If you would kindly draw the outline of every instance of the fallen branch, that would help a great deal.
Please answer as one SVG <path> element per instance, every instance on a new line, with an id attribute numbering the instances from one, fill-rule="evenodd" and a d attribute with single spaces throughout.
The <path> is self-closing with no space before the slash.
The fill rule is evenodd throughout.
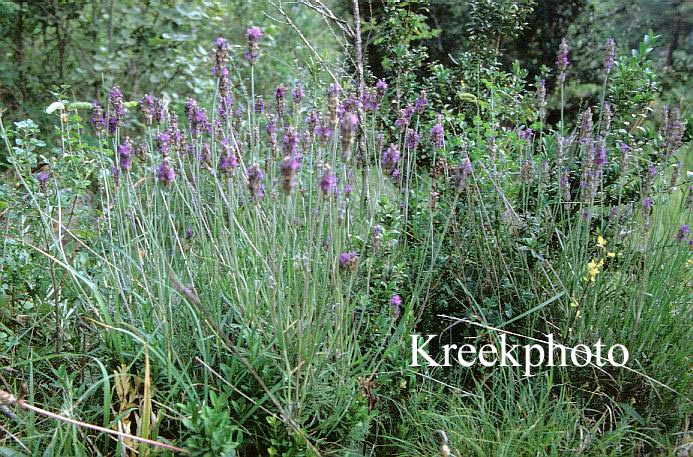
<path id="1" fill-rule="evenodd" d="M 189 451 L 164 443 L 136 436 L 122 432 L 111 430 L 106 428 L 72 419 L 37 407 L 29 404 L 24 401 L 5 391 L 0 390 L 0 404 L 8 406 L 16 406 L 27 411 L 31 411 L 44 416 L 81 427 L 116 436 L 125 439 L 136 441 L 154 446 L 163 448 L 182 453 L 189 454 Z"/>

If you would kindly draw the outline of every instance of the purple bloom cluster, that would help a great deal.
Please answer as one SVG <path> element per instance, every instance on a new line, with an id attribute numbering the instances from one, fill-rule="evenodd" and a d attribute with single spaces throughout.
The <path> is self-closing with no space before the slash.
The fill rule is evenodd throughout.
<path id="1" fill-rule="evenodd" d="M 169 154 L 170 150 L 171 142 L 171 135 L 166 131 L 165 131 L 155 136 L 154 138 L 157 149 L 161 154 L 165 156 Z"/>
<path id="2" fill-rule="evenodd" d="M 286 104 L 285 99 L 286 94 L 287 90 L 286 86 L 282 83 L 277 88 L 275 92 L 276 108 L 277 113 L 280 119 L 283 119 Z"/>
<path id="3" fill-rule="evenodd" d="M 615 42 L 613 38 L 608 38 L 607 40 L 604 60 L 603 64 L 605 72 L 609 74 L 611 70 L 614 63 L 616 49 Z"/>
<path id="4" fill-rule="evenodd" d="M 579 135 L 578 140 L 581 144 L 585 144 L 589 143 L 592 139 L 593 121 L 593 117 L 592 113 L 591 108 L 587 108 L 580 118 Z"/>
<path id="5" fill-rule="evenodd" d="M 291 155 L 284 158 L 280 164 L 280 171 L 282 187 L 286 193 L 291 193 L 296 186 L 297 177 L 297 173 L 300 167 L 300 160 L 295 156 Z"/>
<path id="6" fill-rule="evenodd" d="M 220 170 L 226 174 L 230 174 L 239 165 L 237 156 L 234 152 L 234 146 L 230 142 L 228 138 L 223 138 L 221 141 L 221 145 L 222 149 L 220 157 L 218 166 Z"/>
<path id="7" fill-rule="evenodd" d="M 275 117 L 272 113 L 268 115 L 268 120 L 266 128 L 266 132 L 268 137 L 268 144 L 271 151 L 273 151 L 276 149 L 277 141 L 276 133 L 277 129 Z"/>
<path id="8" fill-rule="evenodd" d="M 316 128 L 316 135 L 320 140 L 323 145 L 327 144 L 327 143 L 332 135 L 333 131 L 331 120 L 332 119 L 324 118 L 322 122 Z"/>
<path id="9" fill-rule="evenodd" d="M 36 176 L 36 178 L 43 192 L 44 191 L 45 193 L 46 188 L 46 184 L 51 175 L 49 174 L 51 173 L 44 171 L 40 171 Z"/>
<path id="10" fill-rule="evenodd" d="M 422 114 L 427 106 L 428 104 L 428 100 L 426 91 L 422 90 L 419 97 L 415 100 L 414 108 L 414 112 L 418 114 Z"/>
<path id="11" fill-rule="evenodd" d="M 597 142 L 597 145 L 595 149 L 594 158 L 594 164 L 597 168 L 598 171 L 601 171 L 607 162 L 607 156 L 605 139 L 601 136 Z"/>
<path id="12" fill-rule="evenodd" d="M 570 187 L 570 173 L 568 168 L 565 168 L 559 182 L 561 193 L 561 197 L 564 202 L 570 202 L 571 198 Z"/>
<path id="13" fill-rule="evenodd" d="M 414 130 L 412 129 L 408 129 L 405 138 L 405 144 L 406 146 L 410 151 L 414 151 L 417 147 L 419 143 L 419 137 L 418 133 Z"/>
<path id="14" fill-rule="evenodd" d="M 541 79 L 537 88 L 537 100 L 539 108 L 538 114 L 539 118 L 543 120 L 546 116 L 546 89 L 545 80 Z"/>
<path id="15" fill-rule="evenodd" d="M 292 91 L 292 97 L 295 105 L 300 105 L 301 102 L 305 96 L 305 93 L 301 82 L 297 81 Z"/>
<path id="16" fill-rule="evenodd" d="M 246 176 L 248 180 L 248 188 L 251 198 L 256 201 L 262 199 L 264 195 L 264 186 L 263 182 L 265 175 L 257 164 L 253 164 L 247 169 Z"/>
<path id="17" fill-rule="evenodd" d="M 523 139 L 524 140 L 531 140 L 533 135 L 533 132 L 531 128 L 527 128 L 520 130 L 518 134 L 519 138 Z"/>
<path id="18" fill-rule="evenodd" d="M 356 128 L 358 124 L 358 118 L 353 112 L 346 112 L 342 117 L 340 124 L 340 131 L 342 151 L 342 157 L 345 161 L 349 159 L 351 148 L 355 140 L 356 132 Z"/>
<path id="19" fill-rule="evenodd" d="M 169 126 L 168 131 L 171 137 L 172 144 L 174 145 L 176 149 L 180 149 L 183 145 L 184 141 L 183 135 L 179 127 L 178 119 L 175 113 L 171 111 L 168 117 Z"/>
<path id="20" fill-rule="evenodd" d="M 189 98 L 188 98 L 185 104 L 184 108 L 189 127 L 193 138 L 198 138 L 202 133 L 211 131 L 211 127 L 208 118 L 206 110 L 203 108 L 198 106 L 197 102 Z"/>
<path id="21" fill-rule="evenodd" d="M 169 186 L 174 180 L 176 175 L 169 158 L 165 156 L 157 168 L 156 176 L 160 183 L 161 183 L 165 186 Z"/>
<path id="22" fill-rule="evenodd" d="M 688 236 L 690 232 L 690 228 L 687 224 L 683 224 L 679 229 L 675 238 L 676 242 L 683 242 Z"/>
<path id="23" fill-rule="evenodd" d="M 256 63 L 259 56 L 260 51 L 259 46 L 259 41 L 264 35 L 263 31 L 259 27 L 251 26 L 246 30 L 246 35 L 248 42 L 248 51 L 244 56 L 247 61 L 252 65 Z"/>
<path id="24" fill-rule="evenodd" d="M 395 144 L 391 143 L 389 147 L 384 151 L 381 163 L 383 170 L 386 174 L 392 174 L 396 169 L 398 162 L 400 158 L 400 152 Z"/>
<path id="25" fill-rule="evenodd" d="M 375 85 L 376 93 L 381 97 L 383 96 L 388 87 L 387 83 L 384 79 L 380 79 L 378 80 L 377 80 Z"/>
<path id="26" fill-rule="evenodd" d="M 363 94 L 360 100 L 360 104 L 366 112 L 373 112 L 378 110 L 379 106 L 379 96 L 376 91 L 370 90 L 366 90 Z"/>
<path id="27" fill-rule="evenodd" d="M 651 208 L 653 203 L 653 199 L 652 198 L 648 196 L 643 199 L 642 204 L 643 208 L 647 211 L 649 211 Z"/>
<path id="28" fill-rule="evenodd" d="M 401 308 L 402 302 L 401 296 L 397 294 L 395 294 L 391 297 L 390 302 L 392 314 L 392 319 L 396 321 L 400 316 L 401 312 Z"/>
<path id="29" fill-rule="evenodd" d="M 399 116 L 395 122 L 395 126 L 397 126 L 401 131 L 405 131 L 409 124 L 414 113 L 414 107 L 410 105 L 405 108 L 400 110 Z"/>
<path id="30" fill-rule="evenodd" d="M 566 75 L 566 70 L 569 64 L 568 53 L 569 55 L 569 47 L 564 37 L 560 44 L 559 49 L 557 55 L 556 66 L 560 72 L 559 76 L 559 80 L 564 83 Z"/>
<path id="31" fill-rule="evenodd" d="M 228 58 L 228 43 L 223 37 L 219 36 L 214 40 L 215 54 L 215 64 L 213 68 L 213 74 L 220 79 L 228 77 L 228 70 L 227 66 Z"/>
<path id="32" fill-rule="evenodd" d="M 113 86 L 108 94 L 110 109 L 108 119 L 109 134 L 115 134 L 117 128 L 122 126 L 126 111 L 124 103 L 123 95 L 118 86 Z"/>
<path id="33" fill-rule="evenodd" d="M 681 119 L 680 110 L 679 108 L 673 108 L 670 113 L 668 106 L 665 106 L 663 110 L 663 121 L 660 133 L 665 142 L 665 154 L 667 159 L 672 156 L 682 145 L 683 136 L 685 131 L 685 126 Z"/>
<path id="34" fill-rule="evenodd" d="M 335 194 L 337 187 L 337 182 L 335 174 L 331 171 L 330 167 L 326 165 L 323 173 L 319 181 L 319 185 L 320 189 L 324 195 L 329 196 Z"/>
<path id="35" fill-rule="evenodd" d="M 125 139 L 118 147 L 119 165 L 121 170 L 125 172 L 130 171 L 132 162 L 133 150 L 132 145 L 129 138 L 126 137 Z"/>
<path id="36" fill-rule="evenodd" d="M 265 109 L 265 103 L 263 98 L 262 95 L 257 95 L 255 98 L 254 105 L 254 109 L 255 113 L 260 114 L 264 113 Z"/>
<path id="37" fill-rule="evenodd" d="M 92 113 L 91 122 L 94 129 L 97 134 L 99 134 L 105 130 L 107 122 L 104 116 L 103 110 L 98 101 L 94 100 L 92 103 Z"/>
<path id="38" fill-rule="evenodd" d="M 151 126 L 154 118 L 154 113 L 156 109 L 156 103 L 154 97 L 149 94 L 145 94 L 140 101 L 141 108 L 145 121 L 145 125 Z"/>
<path id="39" fill-rule="evenodd" d="M 345 270 L 355 271 L 357 265 L 358 259 L 358 255 L 353 251 L 349 252 L 343 252 L 339 254 L 338 260 L 340 269 Z"/>
<path id="40" fill-rule="evenodd" d="M 430 133 L 430 140 L 432 145 L 437 149 L 443 149 L 445 144 L 445 138 L 444 129 L 442 124 L 440 121 L 431 128 Z"/>
<path id="41" fill-rule="evenodd" d="M 308 131 L 311 135 L 315 135 L 316 134 L 316 130 L 320 121 L 319 115 L 317 111 L 313 110 L 309 114 L 306 120 L 306 122 L 308 126 Z"/>
<path id="42" fill-rule="evenodd" d="M 328 87 L 327 92 L 327 96 L 329 116 L 329 125 L 332 130 L 337 127 L 338 119 L 339 95 L 341 91 L 340 87 L 337 83 L 333 83 Z"/>
<path id="43" fill-rule="evenodd" d="M 285 133 L 283 137 L 283 147 L 284 155 L 289 156 L 293 156 L 297 153 L 298 137 L 296 130 L 292 127 L 285 128 Z"/>

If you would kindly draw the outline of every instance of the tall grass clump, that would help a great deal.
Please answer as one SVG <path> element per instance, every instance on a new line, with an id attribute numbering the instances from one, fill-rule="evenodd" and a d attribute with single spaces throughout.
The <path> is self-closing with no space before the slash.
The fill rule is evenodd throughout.
<path id="1" fill-rule="evenodd" d="M 73 376 L 96 383 L 83 389 L 71 384 L 57 388 L 86 399 L 102 394 L 100 409 L 85 410 L 83 419 L 148 438 L 174 440 L 191 452 L 212 455 L 278 453 L 357 448 L 367 435 L 376 397 L 371 387 L 382 354 L 414 318 L 397 291 L 403 279 L 374 283 L 378 258 L 394 246 L 397 237 L 381 225 L 380 202 L 398 198 L 399 190 L 413 187 L 418 132 L 412 123 L 389 146 L 384 143 L 379 112 L 386 88 L 384 81 L 360 94 L 342 87 L 337 79 L 308 97 L 300 80 L 280 85 L 270 97 L 255 93 L 254 65 L 261 56 L 263 30 L 249 27 L 243 78 L 232 83 L 228 63 L 228 43 L 221 36 L 214 41 L 215 94 L 209 101 L 188 100 L 181 111 L 150 95 L 128 102 L 117 86 L 92 104 L 90 121 L 96 141 L 88 146 L 77 104 L 60 101 L 51 108 L 60 115 L 63 143 L 50 170 L 30 175 L 37 161 L 32 147 L 37 126 L 5 133 L 12 164 L 34 218 L 32 247 L 59 282 L 70 294 L 45 298 L 54 308 L 55 357 L 63 358 Z M 79 454 L 95 448 L 131 449 L 135 443 L 125 440 L 109 445 L 107 438 L 76 439 L 80 429 L 70 426 L 56 439 L 31 418 L 34 448 L 62 449 L 73 446 Z M 93 206 L 81 205 L 87 189 L 74 189 L 77 179 L 94 181 Z M 62 212 L 76 208 L 90 221 L 75 229 Z M 76 359 L 93 357 L 98 363 L 77 370 L 65 354 L 70 350 Z M 46 382 L 56 374 L 41 371 Z M 41 370 L 50 370 L 51 363 L 43 362 Z"/>
<path id="2" fill-rule="evenodd" d="M 529 87 L 522 71 L 485 80 L 477 94 L 463 94 L 473 113 L 450 110 L 425 90 L 402 94 L 397 79 L 373 81 L 372 88 L 340 76 L 323 81 L 286 81 L 270 93 L 257 93 L 254 67 L 263 56 L 263 29 L 249 27 L 244 62 L 229 62 L 229 43 L 221 36 L 213 42 L 214 94 L 173 107 L 151 94 L 129 101 L 117 86 L 91 104 L 60 99 L 47 110 L 56 115 L 61 143 L 45 153 L 38 126 L 28 120 L 2 130 L 15 182 L 6 189 L 4 267 L 11 263 L 34 280 L 13 278 L 18 290 L 7 291 L 3 344 L 11 356 L 3 356 L 2 389 L 15 395 L 5 406 L 25 406 L 7 426 L 8 446 L 29 454 L 65 455 L 171 453 L 171 444 L 195 455 L 555 455 L 570 451 L 594 455 L 620 455 L 671 450 L 681 444 L 690 407 L 690 338 L 685 320 L 690 316 L 690 180 L 682 171 L 685 124 L 678 108 L 667 108 L 657 121 L 651 117 L 657 82 L 647 60 L 655 37 L 649 36 L 631 58 L 616 58 L 608 46 L 599 105 L 586 107 L 573 124 L 563 113 L 565 83 L 570 73 L 569 44 L 562 42 L 557 61 L 557 85 L 552 95 L 543 79 Z M 504 331 L 516 344 L 551 333 L 560 344 L 623 344 L 631 351 L 628 367 L 539 368 L 529 377 L 514 367 L 410 368 L 410 333 L 439 335 L 430 351 L 447 342 L 495 342 Z M 545 113 L 550 102 L 561 112 L 559 123 L 550 126 Z M 99 425 L 120 435 L 93 432 L 83 424 Z M 47 417 L 29 406 L 37 405 L 64 418 Z"/>

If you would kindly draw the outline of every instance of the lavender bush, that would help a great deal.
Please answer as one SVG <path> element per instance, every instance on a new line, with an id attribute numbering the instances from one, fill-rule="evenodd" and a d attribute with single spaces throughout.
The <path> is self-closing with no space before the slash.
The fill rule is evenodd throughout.
<path id="1" fill-rule="evenodd" d="M 18 446 L 79 455 L 170 452 L 133 440 L 133 436 L 180 447 L 195 455 L 447 455 L 521 455 L 572 451 L 617 455 L 674 446 L 690 408 L 686 317 L 689 313 L 691 179 L 680 171 L 685 127 L 679 107 L 665 108 L 653 128 L 645 122 L 650 110 L 624 96 L 626 77 L 647 66 L 647 51 L 630 59 L 615 56 L 612 42 L 606 46 L 601 104 L 585 108 L 579 118 L 550 126 L 545 119 L 547 97 L 562 98 L 570 72 L 569 43 L 562 41 L 556 60 L 556 94 L 548 93 L 544 79 L 532 87 L 519 78 L 514 89 L 528 101 L 525 117 L 500 123 L 500 106 L 479 102 L 476 118 L 454 117 L 424 91 L 400 95 L 383 79 L 363 88 L 339 73 L 329 82 L 280 84 L 271 94 L 256 94 L 254 70 L 269 34 L 251 25 L 246 34 L 245 66 L 238 76 L 228 72 L 230 42 L 219 36 L 210 47 L 214 96 L 171 106 L 154 94 L 133 102 L 116 87 L 94 103 L 61 102 L 56 112 L 62 143 L 56 154 L 45 155 L 53 168 L 35 174 L 38 126 L 22 122 L 2 131 L 18 186 L 9 193 L 16 202 L 7 218 L 6 257 L 14 244 L 27 245 L 51 274 L 42 299 L 47 310 L 36 317 L 52 323 L 56 354 L 8 361 L 18 380 L 29 378 L 29 399 L 63 396 L 61 411 L 74 411 L 79 420 L 130 434 L 115 441 L 75 426 L 36 421 L 35 411 L 9 427 Z M 415 369 L 408 366 L 410 333 L 440 333 L 436 346 L 457 335 L 487 341 L 498 334 L 452 324 L 444 315 L 462 317 L 481 325 L 536 337 L 550 332 L 567 345 L 599 339 L 632 348 L 633 370 L 554 370 L 532 379 L 519 379 L 519 371 Z M 506 88 L 489 81 L 485 89 L 502 97 Z M 86 105 L 91 111 L 88 128 L 79 113 Z"/>

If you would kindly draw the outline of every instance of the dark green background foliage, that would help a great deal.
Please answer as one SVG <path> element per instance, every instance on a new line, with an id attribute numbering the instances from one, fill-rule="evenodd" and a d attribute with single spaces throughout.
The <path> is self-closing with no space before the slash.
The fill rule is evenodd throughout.
<path id="1" fill-rule="evenodd" d="M 42 110 L 55 99 L 49 92 L 62 90 L 79 100 L 103 99 L 108 88 L 115 84 L 119 85 L 128 100 L 137 100 L 145 93 L 161 95 L 174 101 L 184 101 L 187 96 L 199 96 L 214 89 L 210 75 L 213 62 L 209 60 L 212 40 L 220 35 L 235 43 L 231 51 L 231 65 L 238 65 L 245 50 L 245 29 L 252 24 L 262 27 L 269 38 L 263 43 L 265 57 L 261 62 L 256 74 L 261 82 L 260 91 L 270 90 L 293 74 L 299 62 L 306 68 L 315 59 L 306 46 L 296 40 L 294 32 L 265 16 L 264 11 L 280 17 L 267 1 L 230 2 L 222 0 L 92 0 L 16 0 L 0 1 L 0 104 L 9 111 L 11 119 L 30 117 L 38 121 L 44 114 Z M 310 9 L 285 4 L 284 9 L 302 30 L 314 48 L 325 57 L 334 56 L 334 45 L 328 30 L 320 26 L 322 19 Z"/>

